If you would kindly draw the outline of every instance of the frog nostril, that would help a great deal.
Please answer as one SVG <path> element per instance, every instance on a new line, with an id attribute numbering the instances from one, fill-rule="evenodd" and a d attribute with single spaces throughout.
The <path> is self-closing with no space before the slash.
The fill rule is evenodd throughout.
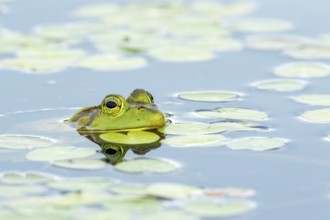
<path id="1" fill-rule="evenodd" d="M 137 108 L 139 109 L 137 110 L 142 110 L 146 109 L 142 106 Z"/>
<path id="2" fill-rule="evenodd" d="M 117 154 L 118 151 L 114 149 L 110 148 L 108 149 L 106 149 L 104 153 L 108 155 L 113 155 Z"/>

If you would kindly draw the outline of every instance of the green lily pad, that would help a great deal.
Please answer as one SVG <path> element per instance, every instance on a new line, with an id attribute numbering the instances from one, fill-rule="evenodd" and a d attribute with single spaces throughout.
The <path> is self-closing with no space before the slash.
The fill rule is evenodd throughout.
<path id="1" fill-rule="evenodd" d="M 268 120 L 268 116 L 267 113 L 260 111 L 251 109 L 241 108 L 220 108 L 215 111 L 199 111 L 195 112 L 200 116 L 212 118 L 234 119 L 241 120 L 264 121 L 263 120 Z"/>
<path id="2" fill-rule="evenodd" d="M 63 168 L 75 169 L 86 170 L 95 170 L 104 168 L 106 165 L 106 163 L 104 161 L 95 159 L 85 158 L 77 158 L 79 159 L 61 160 L 60 160 L 52 162 L 52 165 Z"/>
<path id="3" fill-rule="evenodd" d="M 214 147 L 221 146 L 225 144 L 225 137 L 221 135 L 202 135 L 196 134 L 198 135 L 187 135 L 171 137 L 167 137 L 167 138 L 162 140 L 161 142 L 175 147 Z"/>
<path id="4" fill-rule="evenodd" d="M 261 130 L 261 128 L 257 125 L 252 123 L 242 122 L 227 122 L 211 123 L 207 123 L 185 122 L 181 122 L 179 123 L 174 123 L 166 125 L 164 128 L 158 130 L 163 133 L 168 134 L 180 135 L 209 134 L 222 132 L 227 131 L 244 131 Z"/>
<path id="5" fill-rule="evenodd" d="M 260 151 L 271 150 L 283 147 L 287 141 L 287 140 L 280 138 L 257 137 L 247 137 L 249 138 L 244 138 L 231 141 L 227 144 L 228 147 L 235 150 L 245 149 L 255 151 Z"/>
<path id="6" fill-rule="evenodd" d="M 5 197 L 9 198 L 18 197 L 23 197 L 29 195 L 35 195 L 42 194 L 46 192 L 46 188 L 36 185 L 19 185 L 15 186 L 9 185 L 2 185 L 0 189 L 0 197 Z"/>
<path id="7" fill-rule="evenodd" d="M 87 148 L 77 148 L 69 146 L 55 146 L 53 147 L 41 148 L 33 150 L 34 151 L 29 152 L 26 156 L 27 159 L 33 161 L 46 161 L 65 160 L 74 159 L 78 158 L 82 158 L 94 155 L 96 152 L 95 150 Z"/>
<path id="8" fill-rule="evenodd" d="M 274 80 L 270 80 L 260 81 L 253 84 L 254 87 L 261 90 L 272 90 L 280 92 L 288 92 L 301 90 L 306 86 L 307 82 L 300 80 L 281 80 L 278 79 Z"/>
<path id="9" fill-rule="evenodd" d="M 20 172 L 16 172 L 12 171 L 13 172 L 6 172 L 1 174 L 0 181 L 3 183 L 13 185 L 32 184 L 34 184 L 50 182 L 57 178 L 58 177 L 49 174 L 36 172 L 28 172 L 24 173 Z"/>
<path id="10" fill-rule="evenodd" d="M 321 123 L 329 123 L 330 121 L 330 109 L 326 108 L 327 109 L 320 109 L 307 111 L 305 112 L 300 116 L 301 118 L 310 122 Z"/>
<path id="11" fill-rule="evenodd" d="M 126 161 L 119 163 L 114 166 L 117 170 L 128 173 L 138 173 L 145 172 L 162 173 L 166 173 L 174 171 L 178 169 L 179 165 L 171 161 L 155 158 L 137 158 L 139 159 L 135 159 Z"/>
<path id="12" fill-rule="evenodd" d="M 279 51 L 292 47 L 296 46 L 302 43 L 308 42 L 310 40 L 307 38 L 298 36 L 290 35 L 285 35 L 276 34 L 272 35 L 256 35 L 248 36 L 246 39 L 246 46 L 249 48 L 257 50 L 272 51 Z"/>
<path id="13" fill-rule="evenodd" d="M 311 44 L 302 44 L 298 46 L 285 50 L 284 53 L 288 56 L 295 59 L 330 59 L 330 45 L 326 45 L 314 43 L 309 43 Z"/>
<path id="14" fill-rule="evenodd" d="M 291 63 L 284 64 L 279 66 L 275 68 L 274 73 L 279 76 L 284 77 L 292 77 L 307 78 L 322 77 L 329 76 L 330 74 L 330 66 L 323 63 L 315 62 L 289 62 Z"/>
<path id="15" fill-rule="evenodd" d="M 57 60 L 61 61 L 62 60 L 69 61 L 73 62 L 78 60 L 85 56 L 85 51 L 76 49 L 75 50 L 71 49 L 72 50 L 66 49 L 61 49 L 53 50 L 45 49 L 47 50 L 36 49 L 38 50 L 33 49 L 29 49 L 27 50 L 22 50 L 17 53 L 17 56 L 21 58 L 27 58 L 42 59 L 51 61 L 53 60 Z"/>
<path id="16" fill-rule="evenodd" d="M 113 143 L 124 144 L 147 144 L 156 142 L 161 138 L 156 133 L 145 131 L 130 131 L 132 132 L 127 132 L 127 134 L 121 133 L 105 133 L 100 135 L 100 138 L 105 141 Z"/>
<path id="17" fill-rule="evenodd" d="M 293 28 L 293 26 L 290 22 L 282 20 L 275 19 L 257 18 L 245 18 L 235 22 L 232 26 L 234 30 L 244 32 L 282 32 L 287 31 Z"/>
<path id="18" fill-rule="evenodd" d="M 92 178 L 72 178 L 68 179 L 68 178 L 58 181 L 56 181 L 48 183 L 48 187 L 52 188 L 53 189 L 69 191 L 103 191 L 113 185 L 115 181 L 107 178 L 94 178 L 90 177 Z"/>
<path id="19" fill-rule="evenodd" d="M 161 47 L 151 49 L 148 51 L 148 55 L 154 58 L 162 61 L 177 62 L 190 62 L 207 61 L 212 60 L 215 56 L 213 52 L 209 50 L 196 47 L 184 46 L 175 45 L 171 46 Z"/>
<path id="20" fill-rule="evenodd" d="M 184 208 L 184 210 L 194 215 L 200 216 L 203 217 L 228 217 L 240 215 L 244 214 L 252 210 L 256 207 L 256 204 L 250 201 L 246 200 L 227 200 L 220 202 L 217 203 L 213 201 L 209 201 L 207 200 L 205 201 L 195 201 L 187 204 Z"/>
<path id="21" fill-rule="evenodd" d="M 111 71 L 128 70 L 140 68 L 147 66 L 147 62 L 144 58 L 140 57 L 135 57 L 131 58 L 127 57 L 122 57 L 117 55 L 105 54 L 101 54 L 99 55 L 94 55 L 88 56 L 80 61 L 76 64 L 78 67 L 87 68 L 99 71 Z"/>
<path id="22" fill-rule="evenodd" d="M 44 137 L 25 135 L 5 134 L 1 135 L 0 136 L 0 148 L 13 149 L 29 149 L 38 148 L 49 147 L 53 145 L 54 145 L 55 141 L 51 139 Z"/>
<path id="23" fill-rule="evenodd" d="M 19 71 L 26 73 L 33 74 L 40 74 L 53 73 L 61 71 L 65 69 L 72 64 L 69 60 L 61 59 L 44 59 L 25 57 L 17 57 L 19 58 L 8 59 L 4 59 L 0 61 L 0 68 L 5 69 L 7 69 Z"/>
<path id="24" fill-rule="evenodd" d="M 310 105 L 325 106 L 330 106 L 330 94 L 309 94 L 307 95 L 301 95 L 292 97 L 293 100 L 299 103 Z"/>
<path id="25" fill-rule="evenodd" d="M 152 184 L 146 188 L 146 194 L 162 198 L 171 199 L 183 199 L 202 194 L 202 190 L 199 188 L 193 186 L 175 183 L 154 183 L 156 184 Z"/>
<path id="26" fill-rule="evenodd" d="M 220 91 L 209 91 L 211 92 L 205 91 L 201 91 L 199 92 L 186 92 L 180 93 L 179 92 L 178 97 L 182 99 L 194 101 L 209 102 L 223 102 L 236 101 L 240 96 L 240 94 L 239 93 Z"/>

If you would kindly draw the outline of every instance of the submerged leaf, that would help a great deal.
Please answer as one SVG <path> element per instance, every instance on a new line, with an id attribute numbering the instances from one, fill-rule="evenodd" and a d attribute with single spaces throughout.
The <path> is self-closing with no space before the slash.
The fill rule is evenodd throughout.
<path id="1" fill-rule="evenodd" d="M 257 18 L 245 18 L 237 21 L 232 25 L 234 30 L 244 32 L 280 32 L 287 31 L 293 28 L 293 26 L 290 22 L 282 20 L 275 19 Z"/>
<path id="2" fill-rule="evenodd" d="M 119 163 L 114 166 L 117 170 L 128 173 L 136 173 L 147 172 L 162 173 L 166 173 L 174 171 L 178 169 L 180 167 L 175 163 L 167 160 L 154 158 L 137 158 L 139 159 L 135 159 L 126 161 Z"/>
<path id="3" fill-rule="evenodd" d="M 228 147 L 235 150 L 245 149 L 255 151 L 260 151 L 271 150 L 283 147 L 287 141 L 287 140 L 279 138 L 258 137 L 247 137 L 249 138 L 244 138 L 231 141 L 227 144 Z"/>
<path id="4" fill-rule="evenodd" d="M 195 135 L 191 134 L 193 135 L 185 135 L 172 137 L 168 137 L 160 142 L 167 144 L 171 146 L 180 147 L 214 147 L 221 146 L 225 144 L 225 137 L 221 135 L 201 135 L 199 134 Z"/>
<path id="5" fill-rule="evenodd" d="M 257 110 L 242 108 L 220 108 L 216 110 L 218 111 L 197 111 L 196 113 L 201 116 L 205 117 L 214 118 L 234 119 L 241 120 L 250 120 L 259 121 L 266 120 L 268 119 L 268 115 L 264 112 L 259 111 Z"/>
<path id="6" fill-rule="evenodd" d="M 154 183 L 156 184 L 152 184 L 146 188 L 146 194 L 154 196 L 169 199 L 183 199 L 188 198 L 192 196 L 201 195 L 203 191 L 199 188 L 193 186 L 181 184 L 173 183 Z"/>

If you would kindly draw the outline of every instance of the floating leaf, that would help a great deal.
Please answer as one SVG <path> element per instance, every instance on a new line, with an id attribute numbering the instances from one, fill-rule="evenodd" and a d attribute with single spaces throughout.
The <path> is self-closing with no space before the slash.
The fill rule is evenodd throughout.
<path id="1" fill-rule="evenodd" d="M 314 43 L 309 43 L 311 44 L 302 44 L 298 46 L 285 50 L 285 54 L 290 57 L 292 58 L 299 59 L 330 59 L 330 45 L 326 45 Z"/>
<path id="2" fill-rule="evenodd" d="M 220 146 L 225 144 L 225 137 L 221 135 L 182 135 L 184 136 L 168 137 L 160 142 L 167 144 L 171 146 L 180 147 L 215 147 Z"/>
<path id="3" fill-rule="evenodd" d="M 216 110 L 218 111 L 197 111 L 196 113 L 201 116 L 205 117 L 214 118 L 234 119 L 241 120 L 250 120 L 259 121 L 266 120 L 268 119 L 268 115 L 264 112 L 259 111 L 257 110 L 242 108 L 220 108 Z"/>
<path id="4" fill-rule="evenodd" d="M 233 101 L 237 100 L 240 96 L 240 94 L 232 92 L 213 91 L 207 92 L 209 91 L 203 91 L 199 92 L 185 92 L 178 94 L 178 97 L 182 99 L 195 101 L 208 102 L 226 102 Z"/>
<path id="5" fill-rule="evenodd" d="M 206 49 L 195 48 L 186 46 L 173 45 L 173 46 L 160 47 L 151 49 L 148 51 L 148 55 L 162 61 L 183 62 L 190 62 L 205 61 L 212 60 L 215 56 L 212 52 Z"/>
<path id="6" fill-rule="evenodd" d="M 283 147 L 287 141 L 287 140 L 279 138 L 258 137 L 247 137 L 249 138 L 244 138 L 231 141 L 227 144 L 228 147 L 235 150 L 245 149 L 255 151 L 260 151 L 271 150 Z"/>
<path id="7" fill-rule="evenodd" d="M 74 15 L 80 17 L 102 17 L 111 14 L 113 15 L 113 13 L 120 12 L 122 8 L 121 9 L 120 5 L 116 4 L 102 3 L 104 4 L 93 4 L 80 7 L 75 11 Z"/>
<path id="8" fill-rule="evenodd" d="M 17 56 L 21 58 L 30 58 L 46 60 L 50 61 L 55 60 L 61 61 L 62 60 L 68 62 L 68 61 L 73 62 L 78 60 L 85 56 L 86 53 L 82 50 L 75 49 L 75 50 L 64 49 L 60 50 L 59 49 L 55 50 L 56 49 L 52 50 L 46 49 L 48 50 L 44 50 L 36 49 L 38 50 L 33 49 L 30 49 L 26 50 L 22 50 L 17 53 Z"/>
<path id="9" fill-rule="evenodd" d="M 131 173 L 151 172 L 158 173 L 166 173 L 174 171 L 178 169 L 179 167 L 177 164 L 167 160 L 162 159 L 150 158 L 137 158 L 139 159 L 135 159 L 119 163 L 114 166 L 117 170 L 124 172 Z"/>
<path id="10" fill-rule="evenodd" d="M 156 142 L 161 138 L 156 133 L 145 131 L 130 131 L 132 132 L 127 132 L 127 134 L 121 133 L 105 133 L 100 135 L 100 138 L 105 141 L 113 143 L 124 144 L 134 144 L 132 145 L 141 144 L 147 144 Z"/>
<path id="11" fill-rule="evenodd" d="M 289 92 L 294 91 L 301 90 L 306 86 L 307 82 L 299 80 L 281 80 L 275 79 L 277 80 L 270 80 L 260 81 L 253 84 L 254 87 L 261 90 L 273 90 L 281 92 Z"/>
<path id="12" fill-rule="evenodd" d="M 10 198 L 15 197 L 22 197 L 28 195 L 42 194 L 46 192 L 46 189 L 43 187 L 36 185 L 30 185 L 8 186 L 4 185 L 0 187 L 0 197 L 6 197 Z"/>
<path id="13" fill-rule="evenodd" d="M 54 176 L 48 174 L 36 172 L 25 172 L 27 173 L 16 172 L 12 171 L 14 172 L 6 172 L 1 174 L 1 176 L 0 180 L 2 183 L 14 185 L 27 184 L 33 184 L 44 183 L 52 181 L 58 177 Z"/>
<path id="14" fill-rule="evenodd" d="M 323 123 L 329 123 L 330 121 L 330 109 L 319 109 L 317 110 L 312 110 L 304 112 L 300 117 L 310 122 Z"/>
<path id="15" fill-rule="evenodd" d="M 103 191 L 111 186 L 114 182 L 115 181 L 107 178 L 96 178 L 90 177 L 92 178 L 78 178 L 64 179 L 61 181 L 55 181 L 48 184 L 49 187 L 53 189 L 69 191 Z"/>
<path id="16" fill-rule="evenodd" d="M 275 68 L 274 73 L 279 76 L 284 77 L 296 77 L 305 78 L 324 77 L 330 75 L 330 66 L 327 65 L 322 63 L 316 62 L 289 62 L 291 63 L 284 64 L 279 66 Z"/>
<path id="17" fill-rule="evenodd" d="M 62 160 L 54 161 L 52 164 L 59 167 L 72 169 L 91 170 L 95 170 L 104 168 L 106 165 L 106 163 L 104 161 L 95 159 L 85 158 L 82 159 L 78 158 L 80 159 Z"/>
<path id="18" fill-rule="evenodd" d="M 221 202 L 217 203 L 213 201 L 195 201 L 187 204 L 184 209 L 188 212 L 194 215 L 197 215 L 203 217 L 229 217 L 239 215 L 241 215 L 249 211 L 250 211 L 256 207 L 255 203 L 252 202 L 247 200 L 226 200 Z"/>
<path id="19" fill-rule="evenodd" d="M 140 57 L 128 58 L 130 57 L 121 57 L 116 55 L 112 55 L 102 54 L 100 55 L 95 55 L 87 57 L 83 59 L 79 62 L 77 64 L 78 67 L 80 67 L 92 69 L 99 71 L 110 71 L 129 70 L 134 69 L 141 68 L 147 65 L 147 61 L 144 58 Z"/>
<path id="20" fill-rule="evenodd" d="M 309 105 L 326 106 L 330 106 L 330 94 L 310 94 L 308 95 L 301 95 L 292 97 L 293 100 L 297 102 Z"/>
<path id="21" fill-rule="evenodd" d="M 44 137 L 25 135 L 3 134 L 5 135 L 0 135 L 0 148 L 13 149 L 24 149 L 39 148 L 48 147 L 54 144 L 55 142 L 54 140 Z"/>
<path id="22" fill-rule="evenodd" d="M 290 22 L 282 20 L 275 19 L 257 18 L 247 18 L 236 21 L 233 25 L 233 29 L 237 31 L 246 32 L 281 32 L 290 30 L 293 26 Z"/>
<path id="23" fill-rule="evenodd" d="M 26 156 L 28 160 L 37 161 L 45 161 L 64 160 L 82 158 L 94 155 L 96 152 L 95 150 L 87 148 L 78 148 L 67 146 L 57 146 L 53 147 L 50 147 L 37 149 L 30 152 Z"/>
<path id="24" fill-rule="evenodd" d="M 224 52 L 235 51 L 239 51 L 243 49 L 243 43 L 240 41 L 235 39 L 227 38 L 216 38 L 204 37 L 206 38 L 199 39 L 192 42 L 192 46 L 194 47 L 198 47 L 208 49 L 214 51 Z"/>
<path id="25" fill-rule="evenodd" d="M 146 188 L 146 194 L 167 199 L 183 199 L 202 194 L 202 190 L 199 188 L 193 186 L 181 184 L 173 183 L 154 183 L 156 184 L 152 184 Z"/>
<path id="26" fill-rule="evenodd" d="M 248 36 L 246 39 L 246 44 L 248 48 L 259 50 L 272 51 L 277 51 L 289 48 L 309 41 L 309 39 L 304 37 L 297 36 L 291 35 L 281 35 L 278 34 L 274 35 L 256 35 Z"/>

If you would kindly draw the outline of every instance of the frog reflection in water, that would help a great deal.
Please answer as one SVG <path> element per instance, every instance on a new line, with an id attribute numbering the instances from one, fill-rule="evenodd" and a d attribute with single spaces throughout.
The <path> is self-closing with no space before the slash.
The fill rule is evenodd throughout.
<path id="1" fill-rule="evenodd" d="M 153 98 L 150 93 L 142 89 L 135 89 L 126 100 L 120 95 L 112 94 L 105 97 L 100 105 L 84 108 L 79 111 L 69 119 L 67 121 L 76 127 L 80 133 L 87 132 L 118 132 L 125 131 L 150 130 L 160 128 L 164 126 L 166 122 L 164 114 L 158 110 L 157 106 L 153 104 Z"/>
<path id="2" fill-rule="evenodd" d="M 135 89 L 126 100 L 122 96 L 113 94 L 105 97 L 100 105 L 83 108 L 66 121 L 75 127 L 76 127 L 78 132 L 95 143 L 99 144 L 103 153 L 105 154 L 112 164 L 119 162 L 123 159 L 127 151 L 130 149 L 137 154 L 145 154 L 151 149 L 156 148 L 160 146 L 160 140 L 164 137 L 158 133 L 160 138 L 157 142 L 149 144 L 129 145 L 121 143 L 110 143 L 99 138 L 99 133 L 118 132 L 124 133 L 145 130 L 155 130 L 162 127 L 167 123 L 164 114 L 160 111 L 159 111 L 153 100 L 153 96 L 145 90 L 141 89 Z"/>

